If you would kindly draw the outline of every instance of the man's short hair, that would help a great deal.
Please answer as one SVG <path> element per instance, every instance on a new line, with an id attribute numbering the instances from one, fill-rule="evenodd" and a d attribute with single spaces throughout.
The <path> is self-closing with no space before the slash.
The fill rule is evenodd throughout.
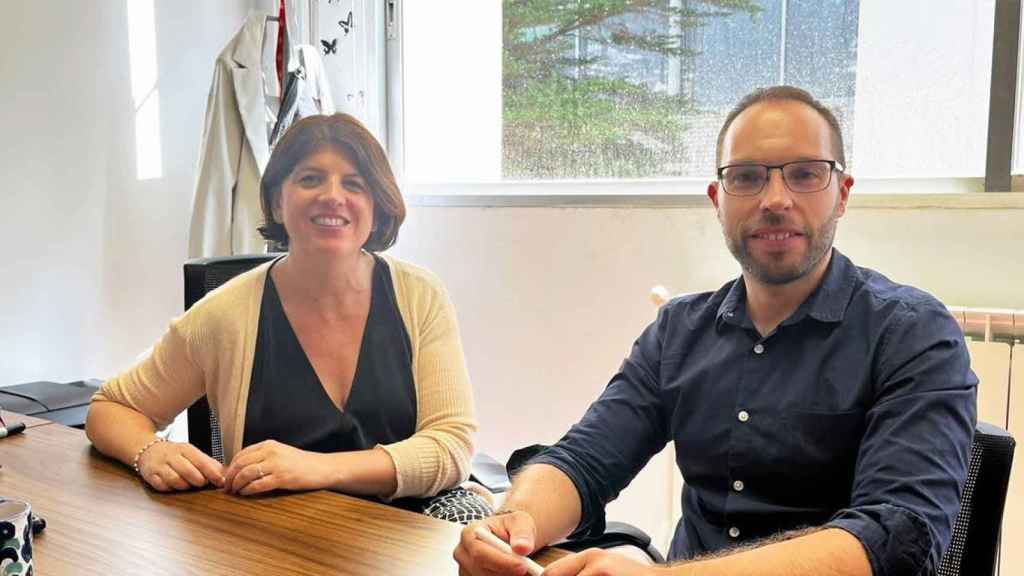
<path id="1" fill-rule="evenodd" d="M 779 85 L 758 89 L 742 98 L 728 114 L 719 133 L 716 146 L 716 168 L 721 166 L 723 144 L 726 132 L 736 118 L 747 109 L 756 104 L 780 101 L 795 101 L 803 103 L 809 106 L 819 113 L 827 122 L 831 129 L 833 151 L 836 156 L 835 160 L 845 167 L 846 163 L 841 128 L 837 119 L 830 109 L 812 96 L 809 92 L 797 87 L 785 85 Z"/>

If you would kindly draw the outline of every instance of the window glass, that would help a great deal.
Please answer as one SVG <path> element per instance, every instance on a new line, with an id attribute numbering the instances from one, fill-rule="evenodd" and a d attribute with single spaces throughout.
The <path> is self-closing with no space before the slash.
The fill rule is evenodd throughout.
<path id="1" fill-rule="evenodd" d="M 843 128 L 849 170 L 858 176 L 884 178 L 978 177 L 984 174 L 994 1 L 922 0 L 649 0 L 491 0 L 469 3 L 405 3 L 403 24 L 405 177 L 411 181 L 593 180 L 597 179 L 706 178 L 714 174 L 714 150 L 719 128 L 730 107 L 743 95 L 762 85 L 791 84 L 805 88 L 834 110 Z"/>

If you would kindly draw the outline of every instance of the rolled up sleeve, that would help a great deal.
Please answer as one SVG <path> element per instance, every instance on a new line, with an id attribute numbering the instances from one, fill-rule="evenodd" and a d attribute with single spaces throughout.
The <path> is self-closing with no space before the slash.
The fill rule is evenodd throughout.
<path id="1" fill-rule="evenodd" d="M 827 525 L 845 530 L 858 538 L 866 550 L 875 576 L 928 573 L 936 569 L 951 538 L 952 526 L 959 509 L 959 496 L 966 478 L 976 416 L 976 378 L 970 368 L 969 357 L 959 328 L 939 302 L 926 302 L 914 307 L 908 306 L 884 337 L 876 367 L 876 404 L 867 413 L 866 428 L 859 450 L 850 506 L 837 512 Z"/>

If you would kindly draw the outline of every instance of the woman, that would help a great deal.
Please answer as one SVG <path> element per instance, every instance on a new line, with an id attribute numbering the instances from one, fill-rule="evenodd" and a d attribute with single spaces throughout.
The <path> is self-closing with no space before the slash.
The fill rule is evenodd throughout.
<path id="1" fill-rule="evenodd" d="M 180 490 L 212 484 L 245 496 L 276 489 L 303 490 L 325 488 L 385 498 L 432 495 L 467 479 L 476 428 L 472 399 L 454 312 L 441 283 L 427 271 L 377 253 L 393 245 L 406 210 L 384 152 L 370 133 L 350 115 L 307 117 L 292 126 L 273 151 L 260 185 L 265 224 L 260 231 L 266 239 L 289 246 L 287 255 L 237 277 L 210 294 L 174 322 L 146 360 L 104 384 L 93 399 L 85 430 L 98 450 L 134 467 L 147 483 L 159 491 Z M 227 467 L 188 444 L 162 441 L 155 433 L 204 393 L 220 421 Z"/>

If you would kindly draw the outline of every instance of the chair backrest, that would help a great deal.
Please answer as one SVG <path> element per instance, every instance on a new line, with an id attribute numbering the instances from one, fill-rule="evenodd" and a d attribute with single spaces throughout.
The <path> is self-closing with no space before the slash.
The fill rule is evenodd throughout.
<path id="1" fill-rule="evenodd" d="M 185 311 L 207 294 L 236 276 L 276 257 L 280 254 L 252 254 L 223 257 L 201 258 L 187 261 L 184 265 L 184 277 Z M 187 413 L 189 442 L 207 454 L 222 462 L 224 460 L 219 423 L 205 396 L 188 408 Z"/>
<path id="2" fill-rule="evenodd" d="M 937 573 L 941 576 L 980 575 L 994 575 L 1001 526 L 1015 444 L 1013 437 L 1004 429 L 980 421 L 976 428 L 969 464 L 968 477 L 961 495 L 960 509 L 954 525 L 952 539 L 943 557 Z"/>

